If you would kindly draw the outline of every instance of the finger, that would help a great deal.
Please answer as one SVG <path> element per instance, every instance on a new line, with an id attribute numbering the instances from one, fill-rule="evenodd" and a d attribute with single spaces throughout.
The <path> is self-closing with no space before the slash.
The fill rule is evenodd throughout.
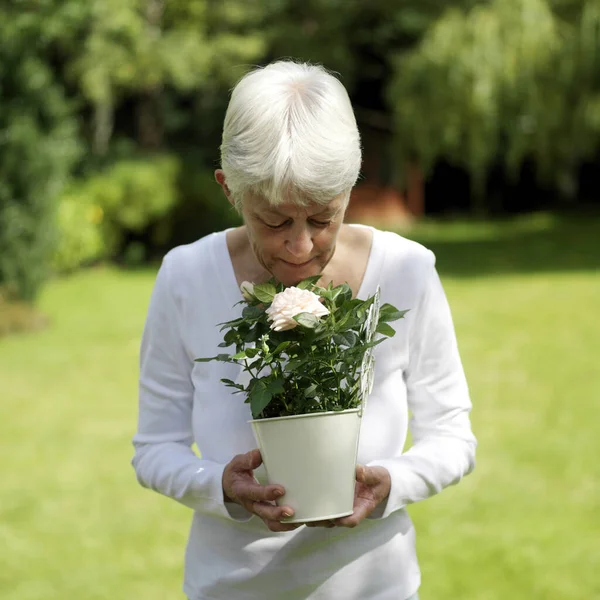
<path id="1" fill-rule="evenodd" d="M 354 514 L 347 517 L 341 518 L 336 520 L 336 525 L 340 527 L 353 528 L 357 526 L 360 522 L 357 516 Z"/>
<path id="2" fill-rule="evenodd" d="M 304 524 L 308 527 L 323 527 L 328 528 L 333 527 L 336 525 L 330 520 L 324 520 L 320 521 L 317 521 L 307 522 Z"/>
<path id="3" fill-rule="evenodd" d="M 356 472 L 356 477 L 357 481 L 369 487 L 375 486 L 381 482 L 381 477 L 379 472 L 377 468 L 369 467 L 362 465 L 357 465 Z"/>
<path id="4" fill-rule="evenodd" d="M 246 453 L 239 455 L 234 458 L 236 470 L 250 471 L 255 469 L 259 467 L 262 463 L 262 457 L 259 449 L 254 449 Z"/>
<path id="5" fill-rule="evenodd" d="M 243 455 L 237 455 L 231 462 L 233 472 L 245 472 L 252 471 L 259 467 L 262 463 L 262 457 L 259 449 L 254 449 Z M 277 499 L 285 494 L 285 489 L 280 485 L 269 485 L 267 486 L 260 486 L 268 489 L 267 497 L 262 497 L 252 498 L 255 500 L 268 500 L 272 501 Z"/>
<path id="6" fill-rule="evenodd" d="M 272 502 L 283 496 L 285 490 L 279 486 L 263 486 L 253 481 L 239 481 L 233 486 L 234 492 L 236 497 L 245 502 Z"/>
<path id="7" fill-rule="evenodd" d="M 271 531 L 276 532 L 283 532 L 292 531 L 302 526 L 302 523 L 288 523 L 276 521 L 264 521 L 266 525 Z"/>
<path id="8" fill-rule="evenodd" d="M 359 505 L 355 505 L 353 514 L 346 517 L 343 517 L 335 520 L 335 525 L 343 527 L 352 528 L 356 527 L 363 520 L 372 512 L 372 508 L 362 504 L 357 504 Z"/>
<path id="9" fill-rule="evenodd" d="M 293 509 L 287 506 L 279 507 L 269 503 L 261 502 L 254 502 L 251 506 L 251 511 L 265 521 L 280 521 L 283 519 L 293 517 L 294 513 Z"/>

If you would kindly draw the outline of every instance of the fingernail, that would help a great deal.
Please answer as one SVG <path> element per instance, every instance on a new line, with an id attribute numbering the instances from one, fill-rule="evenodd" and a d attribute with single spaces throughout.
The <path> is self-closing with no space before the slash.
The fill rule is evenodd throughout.
<path id="1" fill-rule="evenodd" d="M 293 516 L 293 514 L 287 511 L 284 511 L 282 514 L 282 516 L 288 518 Z"/>
<path id="2" fill-rule="evenodd" d="M 280 490 L 275 490 L 274 492 L 274 496 L 279 497 L 283 496 L 284 495 L 282 491 Z"/>

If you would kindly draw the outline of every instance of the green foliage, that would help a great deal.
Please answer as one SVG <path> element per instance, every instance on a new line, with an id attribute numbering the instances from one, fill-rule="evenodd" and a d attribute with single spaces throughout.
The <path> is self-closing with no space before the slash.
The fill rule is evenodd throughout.
<path id="1" fill-rule="evenodd" d="M 220 132 L 229 89 L 250 66 L 282 57 L 316 61 L 337 72 L 356 100 L 360 123 L 386 127 L 386 111 L 393 111 L 396 154 L 391 165 L 394 181 L 406 160 L 417 158 L 427 169 L 442 157 L 469 170 L 475 185 L 474 208 L 485 211 L 484 183 L 491 164 L 501 163 L 516 177 L 524 161 L 532 160 L 548 183 L 574 198 L 577 168 L 596 153 L 600 138 L 600 0 L 454 0 L 450 2 L 398 0 L 266 0 L 260 3 L 241 0 L 6 0 L 0 8 L 0 288 L 22 298 L 33 300 L 48 274 L 51 256 L 56 269 L 67 269 L 116 252 L 139 260 L 149 246 L 153 253 L 241 222 L 213 180 L 212 171 L 218 163 Z M 148 150 L 159 153 L 157 174 L 149 166 L 153 159 L 136 159 Z M 179 168 L 161 163 L 167 149 L 179 156 Z M 87 153 L 79 164 L 80 140 L 85 138 Z M 62 185 L 75 176 L 75 184 L 61 195 Z M 117 148 L 124 140 L 129 149 L 124 153 Z M 387 98 L 380 97 L 387 85 Z"/>
<path id="2" fill-rule="evenodd" d="M 162 221 L 172 209 L 178 198 L 178 184 L 180 164 L 174 155 L 153 155 L 148 157 L 120 161 L 73 187 L 71 194 L 66 200 L 67 205 L 66 210 L 70 210 L 70 203 L 77 202 L 79 206 L 78 213 L 83 220 L 81 224 L 101 227 L 103 240 L 100 246 L 93 244 L 91 231 L 88 235 L 88 241 L 97 248 L 98 254 L 112 257 L 125 250 L 123 245 L 129 234 L 140 234 L 155 226 L 151 233 L 155 243 L 160 243 L 168 233 L 167 227 L 168 223 Z"/>
<path id="3" fill-rule="evenodd" d="M 139 263 L 155 250 L 181 243 L 188 243 L 214 231 L 237 225 L 242 221 L 226 199 L 211 173 L 190 163 L 184 166 L 175 155 L 163 154 L 142 158 L 121 160 L 90 177 L 72 181 L 59 201 L 57 220 L 59 230 L 58 245 L 53 255 L 53 270 L 60 272 L 69 271 L 101 259 L 122 258 L 128 262 Z"/>
<path id="4" fill-rule="evenodd" d="M 328 68 L 341 74 L 343 83 L 351 92 L 363 96 L 359 87 L 366 86 L 370 96 L 365 103 L 377 106 L 381 100 L 377 96 L 379 87 L 385 82 L 390 65 L 390 57 L 413 46 L 444 11 L 448 4 L 461 8 L 476 5 L 478 0 L 454 0 L 450 3 L 437 0 L 372 0 L 368 2 L 361 0 L 267 0 L 266 34 L 269 41 L 270 55 L 274 57 L 291 56 L 323 64 Z"/>
<path id="5" fill-rule="evenodd" d="M 213 172 L 209 169 L 203 166 L 200 157 L 194 155 L 185 157 L 183 161 L 178 184 L 179 200 L 168 218 L 170 235 L 168 239 L 169 245 L 193 242 L 200 237 L 213 232 L 240 225 L 242 221 L 240 216 L 233 208 L 224 195 L 220 186 L 215 180 Z"/>
<path id="6" fill-rule="evenodd" d="M 56 241 L 55 220 L 56 200 L 78 153 L 77 133 L 72 115 L 72 110 L 46 56 L 48 48 L 44 21 L 25 11 L 11 12 L 11 7 L 4 5 L 0 8 L 0 287 L 7 296 L 33 302 L 49 273 L 51 251 Z"/>
<path id="7" fill-rule="evenodd" d="M 395 76 L 389 88 L 389 101 L 394 111 L 399 155 L 417 157 L 426 169 L 442 157 L 467 168 L 474 177 L 476 197 L 483 202 L 483 186 L 488 168 L 500 156 L 510 173 L 516 174 L 526 158 L 534 158 L 540 173 L 557 184 L 564 175 L 572 176 L 573 168 L 596 149 L 600 134 L 600 3 L 596 0 L 581 4 L 572 23 L 558 17 L 546 0 L 497 0 L 464 13 L 451 9 L 429 29 L 416 51 L 397 58 Z"/>
<path id="8" fill-rule="evenodd" d="M 108 256 L 109 250 L 105 241 L 102 224 L 104 213 L 102 209 L 91 195 L 86 193 L 85 186 L 78 185 L 68 188 L 59 201 L 57 214 L 58 240 L 57 248 L 53 254 L 52 261 L 53 270 L 60 273 L 68 272 L 76 269 L 83 265 L 89 264 Z"/>
<path id="9" fill-rule="evenodd" d="M 104 211 L 105 219 L 116 226 L 128 231 L 139 232 L 151 222 L 164 216 L 175 203 L 177 195 L 177 181 L 180 167 L 177 157 L 170 155 L 162 155 L 119 162 L 104 172 L 92 178 L 87 184 L 90 195 L 96 199 L 97 203 Z"/>
<path id="10" fill-rule="evenodd" d="M 249 373 L 250 380 L 247 386 L 225 379 L 225 385 L 245 394 L 255 419 L 357 408 L 370 392 L 372 373 L 372 348 L 385 338 L 374 340 L 375 331 L 389 338 L 396 333 L 387 322 L 402 318 L 407 311 L 398 311 L 390 305 L 379 306 L 379 293 L 364 301 L 352 298 L 352 292 L 348 284 L 323 288 L 316 285 L 319 276 L 300 281 L 297 288 L 313 293 L 318 306 L 319 298 L 328 311 L 327 315 L 319 316 L 310 312 L 301 312 L 293 316 L 298 326 L 281 331 L 274 327 L 273 318 L 267 311 L 286 287 L 273 281 L 243 288 L 245 306 L 240 318 L 222 324 L 221 330 L 227 330 L 220 347 L 236 346 L 233 355 L 221 354 L 215 357 L 195 359 L 199 362 L 217 361 L 243 364 L 243 370 Z"/>
<path id="11" fill-rule="evenodd" d="M 173 90 L 179 95 L 204 92 L 203 88 L 210 90 L 218 83 L 230 84 L 242 74 L 238 65 L 254 61 L 264 54 L 264 44 L 254 21 L 263 13 L 259 5 L 254 6 L 236 1 L 213 5 L 209 0 L 90 0 L 80 15 L 83 41 L 70 57 L 69 73 L 86 101 L 92 104 L 94 110 L 92 141 L 94 152 L 103 155 L 108 151 L 114 127 L 115 114 L 121 104 L 129 98 L 134 98 L 137 105 L 136 125 L 138 142 L 144 147 L 160 147 L 168 117 L 165 102 Z"/>

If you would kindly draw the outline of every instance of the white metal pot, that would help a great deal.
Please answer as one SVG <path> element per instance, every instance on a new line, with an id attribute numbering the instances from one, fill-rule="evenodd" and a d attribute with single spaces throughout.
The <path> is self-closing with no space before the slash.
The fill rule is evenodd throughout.
<path id="1" fill-rule="evenodd" d="M 362 410 L 358 408 L 337 412 L 329 412 L 254 420 L 250 421 L 262 456 L 267 477 L 269 483 L 282 485 L 287 491 L 277 504 L 291 506 L 296 513 L 285 522 L 306 522 L 344 517 L 353 513 L 356 463 Z"/>

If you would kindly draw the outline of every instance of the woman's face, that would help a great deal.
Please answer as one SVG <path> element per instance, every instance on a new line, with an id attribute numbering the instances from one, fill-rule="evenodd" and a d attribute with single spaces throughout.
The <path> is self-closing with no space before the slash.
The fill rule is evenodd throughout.
<path id="1" fill-rule="evenodd" d="M 339 231 L 343 221 L 346 205 L 345 196 L 339 196 L 326 205 L 311 203 L 304 207 L 291 203 L 284 203 L 274 208 L 263 199 L 254 196 L 245 199 L 242 212 L 249 240 L 255 256 L 259 263 L 276 279 L 286 285 L 292 285 L 308 277 L 321 274 L 333 256 Z"/>

